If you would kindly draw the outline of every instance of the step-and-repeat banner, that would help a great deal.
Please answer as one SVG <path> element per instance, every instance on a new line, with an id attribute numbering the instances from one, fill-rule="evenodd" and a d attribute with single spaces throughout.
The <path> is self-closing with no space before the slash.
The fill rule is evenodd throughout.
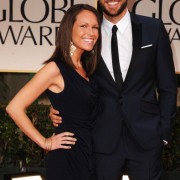
<path id="1" fill-rule="evenodd" d="M 64 14 L 68 8 L 74 4 L 83 3 L 87 3 L 93 6 L 96 6 L 97 0 L 0 0 L 0 72 L 35 72 L 41 68 L 42 64 L 45 60 L 49 58 L 53 51 L 55 46 L 55 36 L 58 30 L 59 25 Z M 180 4 L 180 0 L 128 0 L 129 9 L 135 13 L 157 18 L 162 19 L 169 35 L 173 53 L 176 72 L 180 74 Z"/>
<path id="2" fill-rule="evenodd" d="M 131 6 L 131 9 L 134 13 L 152 17 L 156 18 L 161 19 L 163 20 L 164 24 L 169 35 L 172 49 L 173 53 L 175 68 L 177 74 L 180 74 L 180 0 L 132 0 Z"/>
<path id="3" fill-rule="evenodd" d="M 64 14 L 68 8 L 75 4 L 82 3 L 86 3 L 96 7 L 97 3 L 95 0 L 0 0 L 0 72 L 35 72 L 42 67 L 42 63 L 50 57 L 54 50 L 55 46 L 55 37 L 59 27 L 61 21 Z"/>

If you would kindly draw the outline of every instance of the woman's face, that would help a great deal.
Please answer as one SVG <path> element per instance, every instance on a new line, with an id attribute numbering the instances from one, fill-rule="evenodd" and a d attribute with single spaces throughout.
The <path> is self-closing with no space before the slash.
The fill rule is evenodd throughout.
<path id="1" fill-rule="evenodd" d="M 77 50 L 84 51 L 91 51 L 93 48 L 99 36 L 99 30 L 98 32 L 99 26 L 96 16 L 92 12 L 87 10 L 83 10 L 77 15 L 76 20 L 74 23 L 72 31 L 72 41 Z"/>

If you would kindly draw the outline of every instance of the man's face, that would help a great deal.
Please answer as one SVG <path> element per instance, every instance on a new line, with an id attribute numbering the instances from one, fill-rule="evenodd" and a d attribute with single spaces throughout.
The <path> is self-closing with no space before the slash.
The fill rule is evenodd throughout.
<path id="1" fill-rule="evenodd" d="M 111 17 L 115 17 L 119 15 L 124 11 L 127 6 L 127 1 L 129 0 L 99 0 L 100 9 L 108 16 Z"/>

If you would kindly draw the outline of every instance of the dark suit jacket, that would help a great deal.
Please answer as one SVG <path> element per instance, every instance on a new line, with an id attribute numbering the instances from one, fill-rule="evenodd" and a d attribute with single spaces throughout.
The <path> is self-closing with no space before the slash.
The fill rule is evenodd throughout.
<path id="1" fill-rule="evenodd" d="M 111 76 L 103 60 L 100 63 L 95 74 L 96 79 L 101 89 L 100 102 L 102 111 L 98 115 L 96 119 L 96 124 L 94 128 L 93 134 L 94 148 L 95 152 L 106 153 L 112 153 L 117 145 L 120 134 L 123 119 L 137 141 L 143 148 L 148 149 L 152 148 L 162 141 L 163 139 L 169 141 L 170 132 L 172 121 L 175 116 L 176 108 L 176 99 L 177 95 L 176 80 L 172 55 L 172 53 L 168 36 L 162 21 L 157 19 L 131 14 L 133 45 L 133 50 L 132 57 L 128 72 L 122 88 L 120 91 Z"/>

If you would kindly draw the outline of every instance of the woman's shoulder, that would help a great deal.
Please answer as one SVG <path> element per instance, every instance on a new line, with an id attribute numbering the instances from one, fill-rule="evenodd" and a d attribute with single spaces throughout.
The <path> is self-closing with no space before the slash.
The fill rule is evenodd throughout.
<path id="1" fill-rule="evenodd" d="M 52 77 L 55 76 L 59 76 L 59 75 L 63 76 L 68 70 L 68 66 L 65 64 L 67 63 L 65 63 L 59 59 L 58 60 L 54 59 L 55 60 L 52 60 L 46 63 L 43 69 L 44 69 L 45 73 L 48 73 L 46 74 Z"/>
<path id="2" fill-rule="evenodd" d="M 61 74 L 60 70 L 55 62 L 56 61 L 50 61 L 52 62 L 48 62 L 48 63 L 44 65 L 44 67 L 40 69 L 40 72 L 47 75 L 48 76 L 52 76 L 50 77 L 56 76 Z"/>

